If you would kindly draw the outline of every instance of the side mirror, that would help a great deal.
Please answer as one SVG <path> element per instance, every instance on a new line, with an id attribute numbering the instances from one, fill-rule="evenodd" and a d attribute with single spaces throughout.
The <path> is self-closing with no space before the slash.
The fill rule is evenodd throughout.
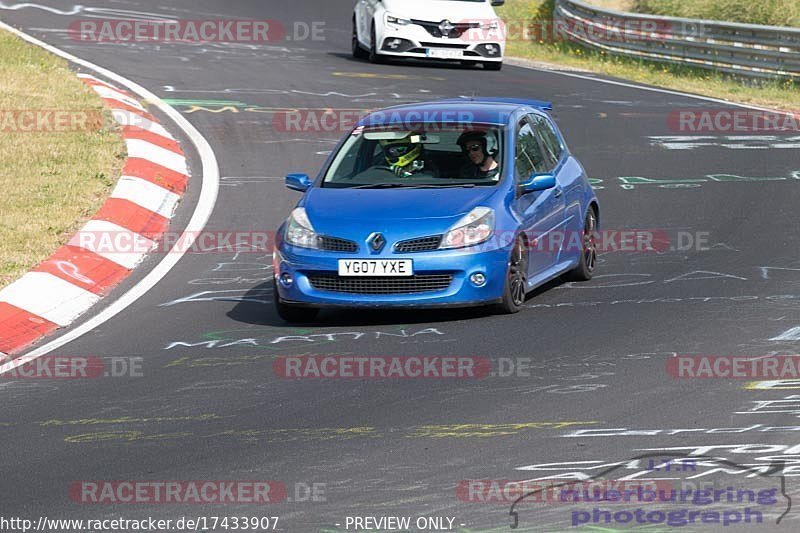
<path id="1" fill-rule="evenodd" d="M 285 181 L 286 187 L 290 189 L 302 192 L 306 192 L 313 185 L 313 181 L 309 177 L 308 175 L 296 173 L 287 175 Z"/>
<path id="2" fill-rule="evenodd" d="M 491 5 L 497 7 L 502 6 L 505 4 L 505 0 L 492 0 Z"/>
<path id="3" fill-rule="evenodd" d="M 541 191 L 553 188 L 556 186 L 556 180 L 554 175 L 549 173 L 533 174 L 528 181 L 522 183 L 520 186 L 522 193 Z"/>

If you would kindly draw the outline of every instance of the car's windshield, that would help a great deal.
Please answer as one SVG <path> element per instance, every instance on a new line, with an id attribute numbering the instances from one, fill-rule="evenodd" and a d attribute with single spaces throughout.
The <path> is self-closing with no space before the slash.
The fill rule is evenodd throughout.
<path id="1" fill-rule="evenodd" d="M 353 131 L 336 155 L 326 174 L 322 186 L 330 188 L 392 188 L 413 187 L 420 188 L 491 186 L 498 184 L 502 175 L 502 151 L 503 128 L 492 125 L 469 124 L 471 125 L 436 125 L 408 130 L 360 127 Z"/>

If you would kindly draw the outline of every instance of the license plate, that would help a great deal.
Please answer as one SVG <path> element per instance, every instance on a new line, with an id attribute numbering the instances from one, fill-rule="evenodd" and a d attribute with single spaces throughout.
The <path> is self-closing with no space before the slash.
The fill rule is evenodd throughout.
<path id="1" fill-rule="evenodd" d="M 460 50 L 442 49 L 438 49 L 428 48 L 426 53 L 427 57 L 435 58 L 448 59 L 459 59 L 463 58 L 463 52 Z"/>
<path id="2" fill-rule="evenodd" d="M 413 261 L 409 259 L 397 260 L 368 260 L 347 259 L 347 260 L 338 260 L 339 276 L 361 276 L 365 277 L 390 276 L 400 277 L 413 275 Z"/>

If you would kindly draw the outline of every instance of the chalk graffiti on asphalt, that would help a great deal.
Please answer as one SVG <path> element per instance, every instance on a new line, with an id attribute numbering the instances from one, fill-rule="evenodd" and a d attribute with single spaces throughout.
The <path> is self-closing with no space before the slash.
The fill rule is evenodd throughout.
<path id="1" fill-rule="evenodd" d="M 38 9 L 53 14 L 63 16 L 73 16 L 82 14 L 89 18 L 105 18 L 110 19 L 156 21 L 177 21 L 174 17 L 158 14 L 157 13 L 98 7 L 75 5 L 70 8 L 64 9 L 60 9 L 44 5 L 33 3 L 22 3 L 10 4 L 0 1 L 0 10 L 10 10 L 15 11 L 25 9 Z"/>
<path id="2" fill-rule="evenodd" d="M 750 183 L 773 182 L 787 182 L 793 180 L 800 180 L 800 170 L 791 172 L 786 176 L 742 176 L 724 173 L 709 174 L 701 177 L 675 178 L 655 178 L 639 176 L 626 176 L 614 178 L 620 183 L 608 183 L 606 179 L 591 178 L 590 182 L 595 189 L 600 190 L 606 189 L 606 185 L 615 186 L 628 191 L 643 187 L 649 188 L 670 189 L 680 190 L 685 189 L 694 189 L 702 187 L 706 184 L 723 183 Z"/>
<path id="3" fill-rule="evenodd" d="M 599 421 L 533 421 L 529 422 L 496 424 L 475 424 L 471 423 L 379 428 L 372 426 L 305 428 L 225 428 L 207 432 L 182 431 L 167 433 L 147 433 L 137 430 L 122 430 L 84 433 L 65 437 L 64 441 L 71 444 L 102 443 L 120 443 L 177 441 L 185 439 L 234 440 L 246 443 L 271 442 L 351 440 L 361 438 L 384 439 L 390 438 L 429 439 L 475 438 L 482 439 L 513 436 L 536 430 L 550 431 L 576 426 L 595 425 Z"/>
<path id="4" fill-rule="evenodd" d="M 733 414 L 743 414 L 750 415 L 754 414 L 769 415 L 776 414 L 791 415 L 800 418 L 800 395 L 790 395 L 781 399 L 773 400 L 754 400 L 750 402 L 755 404 L 751 409 L 744 411 L 738 411 Z M 796 452 L 800 454 L 800 446 Z"/>
<path id="5" fill-rule="evenodd" d="M 564 438 L 586 438 L 609 437 L 618 437 L 669 436 L 680 435 L 692 433 L 705 435 L 716 434 L 773 433 L 794 433 L 800 431 L 800 426 L 768 426 L 761 424 L 755 424 L 750 426 L 713 428 L 683 428 L 661 429 L 606 428 L 578 429 L 560 436 Z"/>
<path id="6" fill-rule="evenodd" d="M 197 341 L 172 341 L 163 350 L 169 350 L 182 347 L 187 348 L 196 348 L 215 349 L 236 347 L 271 348 L 278 346 L 282 348 L 287 346 L 295 348 L 299 346 L 306 346 L 346 340 L 361 341 L 388 339 L 411 339 L 421 336 L 432 336 L 437 339 L 446 335 L 437 328 L 425 328 L 413 330 L 403 326 L 391 331 L 346 331 L 321 333 L 313 329 L 294 329 L 295 335 L 283 335 L 272 337 L 230 337 L 231 333 L 244 332 L 252 333 L 253 330 L 229 330 L 210 332 L 204 335 L 207 340 Z"/>
<path id="7" fill-rule="evenodd" d="M 753 135 L 733 136 L 689 136 L 649 136 L 650 144 L 669 150 L 694 150 L 700 148 L 720 148 L 737 150 L 800 149 L 800 136 Z"/>

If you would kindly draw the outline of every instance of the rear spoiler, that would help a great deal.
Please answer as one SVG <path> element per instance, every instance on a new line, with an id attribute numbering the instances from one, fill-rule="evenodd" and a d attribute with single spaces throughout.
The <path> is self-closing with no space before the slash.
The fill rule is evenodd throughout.
<path id="1" fill-rule="evenodd" d="M 551 102 L 532 99 L 497 97 L 475 97 L 473 98 L 467 98 L 443 100 L 443 102 L 451 102 L 455 103 L 467 101 L 477 102 L 494 103 L 513 104 L 530 106 L 545 111 L 553 111 L 553 106 Z"/>

